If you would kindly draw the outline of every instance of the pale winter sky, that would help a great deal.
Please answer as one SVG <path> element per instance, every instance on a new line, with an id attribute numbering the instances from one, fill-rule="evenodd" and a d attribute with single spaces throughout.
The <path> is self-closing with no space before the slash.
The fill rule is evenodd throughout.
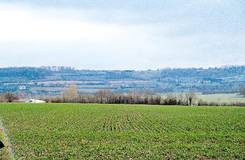
<path id="1" fill-rule="evenodd" d="M 153 69 L 169 67 L 202 67 L 232 65 L 245 65 L 245 0 L 0 0 L 0 67 L 17 66 L 70 66 L 82 69 Z"/>

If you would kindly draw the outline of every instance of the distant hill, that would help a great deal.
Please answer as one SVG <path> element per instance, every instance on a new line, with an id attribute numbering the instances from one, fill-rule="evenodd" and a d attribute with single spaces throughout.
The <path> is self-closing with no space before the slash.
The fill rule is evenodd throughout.
<path id="1" fill-rule="evenodd" d="M 84 92 L 90 92 L 92 93 L 102 89 L 109 89 L 118 92 L 143 91 L 151 91 L 160 93 L 175 92 L 181 92 L 192 91 L 206 93 L 228 93 L 237 92 L 241 86 L 245 85 L 245 66 L 230 66 L 232 67 L 212 68 L 205 69 L 201 68 L 173 69 L 145 70 L 146 71 L 123 70 L 116 70 L 112 71 L 108 70 L 79 70 L 68 67 L 44 67 L 36 68 L 30 67 L 8 68 L 0 68 L 0 94 L 9 91 L 22 94 L 33 95 L 56 95 L 61 93 L 64 89 L 64 87 L 74 84 L 78 86 L 79 91 Z"/>

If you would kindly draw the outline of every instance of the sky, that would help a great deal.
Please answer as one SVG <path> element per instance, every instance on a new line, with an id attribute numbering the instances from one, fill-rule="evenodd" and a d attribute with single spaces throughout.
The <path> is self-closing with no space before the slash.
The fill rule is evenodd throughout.
<path id="1" fill-rule="evenodd" d="M 104 69 L 113 70 L 134 69 L 139 70 L 169 68 L 202 67 L 211 67 L 231 65 L 245 65 L 245 0 L 0 0 L 0 67 L 35 66 L 69 66 L 81 69 Z"/>

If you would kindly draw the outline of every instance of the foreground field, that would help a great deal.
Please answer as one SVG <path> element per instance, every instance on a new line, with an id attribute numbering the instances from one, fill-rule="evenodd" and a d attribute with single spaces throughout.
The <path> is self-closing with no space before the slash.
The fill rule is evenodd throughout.
<path id="1" fill-rule="evenodd" d="M 16 159 L 241 159 L 245 158 L 245 108 L 231 107 L 198 107 L 164 106 L 124 105 L 107 105 L 85 104 L 0 104 L 0 116 L 13 146 Z"/>

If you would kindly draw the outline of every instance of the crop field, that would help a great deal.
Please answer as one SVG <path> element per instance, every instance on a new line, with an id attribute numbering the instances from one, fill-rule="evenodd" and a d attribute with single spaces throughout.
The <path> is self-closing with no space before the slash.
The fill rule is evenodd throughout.
<path id="1" fill-rule="evenodd" d="M 245 159 L 245 108 L 239 107 L 196 107 L 174 106 L 126 105 L 109 105 L 87 104 L 0 104 L 0 118 L 2 122 L 2 127 L 7 131 L 5 135 L 0 133 L 0 139 L 7 139 L 12 145 L 12 152 L 7 153 L 15 157 L 15 159 L 133 159 L 236 159 Z M 3 150 L 1 150 L 0 156 L 4 156 Z"/>

